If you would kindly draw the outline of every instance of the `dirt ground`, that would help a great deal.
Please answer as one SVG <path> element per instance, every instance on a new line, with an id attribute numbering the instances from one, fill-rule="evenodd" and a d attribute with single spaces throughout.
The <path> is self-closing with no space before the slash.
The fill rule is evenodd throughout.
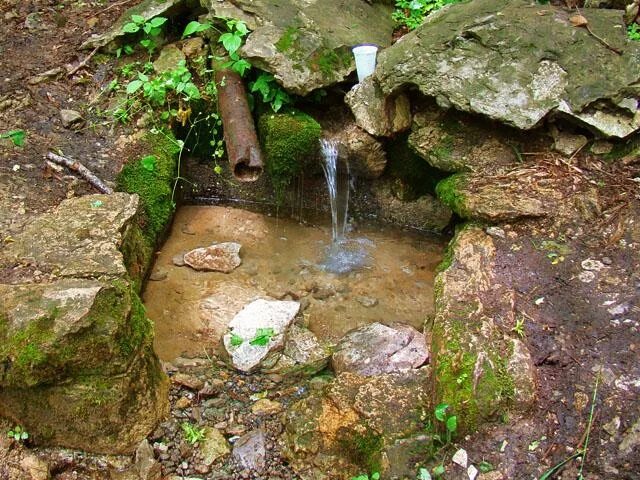
<path id="1" fill-rule="evenodd" d="M 496 239 L 503 283 L 512 285 L 518 293 L 517 308 L 524 320 L 524 339 L 531 348 L 537 368 L 539 391 L 535 409 L 527 415 L 505 419 L 459 441 L 474 462 L 487 461 L 498 470 L 480 477 L 487 479 L 532 479 L 572 454 L 589 439 L 589 447 L 583 474 L 588 479 L 640 479 L 640 212 L 637 182 L 630 180 L 640 176 L 638 163 L 622 168 L 600 165 L 604 172 L 585 169 L 594 182 L 602 181 L 609 204 L 604 206 L 600 221 L 588 226 L 559 228 L 530 222 L 504 227 L 505 237 Z M 98 115 L 98 110 L 88 108 L 114 76 L 115 59 L 98 64 L 93 61 L 70 76 L 66 73 L 89 54 L 78 47 L 90 34 L 104 31 L 131 2 L 18 0 L 1 0 L 0 13 L 0 133 L 16 129 L 26 131 L 25 147 L 14 147 L 9 140 L 0 140 L 0 246 L 33 214 L 47 210 L 69 196 L 94 193 L 94 189 L 67 171 L 57 172 L 45 167 L 44 156 L 54 150 L 81 161 L 105 181 L 111 182 L 130 153 L 121 145 L 120 136 L 129 134 L 128 129 Z M 60 109 L 75 109 L 84 116 L 84 125 L 78 129 L 64 128 L 60 116 Z M 556 478 L 576 479 L 580 462 L 574 458 Z M 72 478 L 62 468 L 55 478 Z M 452 467 L 447 471 L 466 479 Z"/>

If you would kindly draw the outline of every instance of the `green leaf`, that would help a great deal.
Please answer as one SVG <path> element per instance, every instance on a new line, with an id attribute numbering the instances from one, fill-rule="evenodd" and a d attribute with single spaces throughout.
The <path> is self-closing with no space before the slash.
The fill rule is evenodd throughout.
<path id="1" fill-rule="evenodd" d="M 494 466 L 490 463 L 485 461 L 483 461 L 478 464 L 478 468 L 482 473 L 486 473 L 490 472 L 494 470 Z"/>
<path id="2" fill-rule="evenodd" d="M 449 405 L 443 403 L 436 406 L 434 412 L 436 419 L 442 422 L 444 422 L 446 417 L 446 411 L 449 407 Z"/>
<path id="3" fill-rule="evenodd" d="M 432 480 L 432 478 L 427 468 L 420 468 L 418 474 L 417 479 L 420 480 Z"/>
<path id="4" fill-rule="evenodd" d="M 269 342 L 271 338 L 276 334 L 273 328 L 258 328 L 254 337 L 250 342 L 251 345 L 256 346 L 266 346 Z"/>
<path id="5" fill-rule="evenodd" d="M 135 23 L 126 23 L 122 28 L 122 32 L 125 33 L 135 33 L 139 31 L 140 30 L 140 26 Z"/>
<path id="6" fill-rule="evenodd" d="M 128 44 L 123 47 L 125 54 L 129 55 L 133 53 L 134 52 L 134 48 L 130 45 L 129 46 Z"/>
<path id="7" fill-rule="evenodd" d="M 143 30 L 146 34 L 150 34 L 150 33 L 153 28 L 150 23 L 145 23 L 142 28 L 143 28 Z"/>
<path id="8" fill-rule="evenodd" d="M 134 80 L 128 84 L 126 88 L 126 92 L 129 96 L 130 95 L 134 93 L 143 85 L 143 81 L 139 80 Z"/>
<path id="9" fill-rule="evenodd" d="M 451 417 L 447 418 L 446 425 L 447 430 L 452 433 L 456 432 L 457 428 L 457 417 L 455 416 L 449 416 Z"/>
<path id="10" fill-rule="evenodd" d="M 184 88 L 184 93 L 191 99 L 199 99 L 201 98 L 200 93 L 198 88 L 194 83 L 190 82 L 187 82 Z"/>
<path id="11" fill-rule="evenodd" d="M 145 19 L 143 16 L 134 14 L 134 15 L 131 16 L 132 21 L 140 25 L 144 24 L 146 20 Z"/>
<path id="12" fill-rule="evenodd" d="M 235 29 L 239 34 L 243 36 L 247 34 L 248 33 L 248 29 L 245 23 L 241 21 L 238 21 L 235 25 Z"/>
<path id="13" fill-rule="evenodd" d="M 242 337 L 236 334 L 232 334 L 230 341 L 231 345 L 235 347 L 236 347 L 242 344 L 244 341 Z"/>
<path id="14" fill-rule="evenodd" d="M 220 175 L 222 172 L 222 167 L 219 165 L 215 165 L 213 171 L 214 169 L 214 173 L 217 173 L 215 174 Z"/>
<path id="15" fill-rule="evenodd" d="M 442 464 L 437 466 L 433 469 L 432 473 L 437 476 L 443 475 L 445 472 L 444 464 L 443 466 Z"/>
<path id="16" fill-rule="evenodd" d="M 15 146 L 23 147 L 26 134 L 24 130 L 18 129 L 16 130 L 12 130 L 2 134 L 0 134 L 0 138 L 8 138 L 12 141 Z"/>
<path id="17" fill-rule="evenodd" d="M 161 26 L 167 22 L 167 18 L 163 17 L 156 17 L 152 19 L 149 22 L 153 28 L 157 28 Z"/>
<path id="18" fill-rule="evenodd" d="M 151 172 L 155 170 L 156 166 L 157 158 L 153 155 L 149 155 L 144 157 L 140 161 L 143 168 Z"/>
<path id="19" fill-rule="evenodd" d="M 376 472 L 371 475 L 371 480 L 379 480 L 380 478 L 380 473 L 378 472 Z"/>
<path id="20" fill-rule="evenodd" d="M 220 36 L 219 41 L 223 46 L 230 54 L 236 52 L 242 44 L 242 39 L 240 36 L 227 32 Z"/>
<path id="21" fill-rule="evenodd" d="M 208 23 L 201 23 L 197 21 L 192 21 L 186 26 L 184 31 L 182 35 L 183 38 L 196 33 L 208 30 L 212 25 Z"/>
<path id="22" fill-rule="evenodd" d="M 143 82 L 147 82 L 149 81 L 149 77 L 146 75 L 140 72 L 138 72 L 138 79 L 142 81 Z"/>
<path id="23" fill-rule="evenodd" d="M 245 72 L 250 69 L 251 69 L 252 65 L 246 60 L 244 59 L 240 59 L 232 63 L 231 68 L 241 76 L 244 76 Z"/>

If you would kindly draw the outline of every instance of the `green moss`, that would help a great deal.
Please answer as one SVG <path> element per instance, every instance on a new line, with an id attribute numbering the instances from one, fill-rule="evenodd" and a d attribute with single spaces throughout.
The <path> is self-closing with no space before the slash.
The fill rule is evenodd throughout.
<path id="1" fill-rule="evenodd" d="M 140 292 L 145 274 L 150 266 L 153 256 L 154 244 L 150 238 L 145 236 L 141 228 L 138 224 L 132 224 L 126 234 L 120 249 L 123 255 L 124 261 L 136 292 Z"/>
<path id="2" fill-rule="evenodd" d="M 353 60 L 351 52 L 349 48 L 343 47 L 336 49 L 325 47 L 320 47 L 309 59 L 309 68 L 313 71 L 319 71 L 323 74 L 325 78 L 331 79 L 335 77 L 335 72 L 341 70 L 350 66 Z"/>
<path id="3" fill-rule="evenodd" d="M 118 344 L 123 355 L 128 357 L 134 352 L 151 343 L 153 336 L 153 325 L 146 315 L 145 307 L 136 292 L 131 291 L 131 310 L 128 322 L 127 329 L 123 331 L 117 340 Z"/>
<path id="4" fill-rule="evenodd" d="M 158 238 L 168 225 L 173 214 L 174 206 L 172 195 L 173 184 L 177 174 L 177 154 L 181 150 L 171 134 L 161 133 L 153 134 L 149 133 L 145 139 L 146 148 L 148 152 L 156 158 L 155 166 L 152 171 L 144 167 L 139 157 L 125 164 L 117 179 L 118 189 L 130 193 L 137 193 L 140 197 L 144 214 L 141 220 L 141 226 L 144 234 L 152 245 L 156 244 Z"/>
<path id="5" fill-rule="evenodd" d="M 454 148 L 454 138 L 448 135 L 444 135 L 440 141 L 432 150 L 428 152 L 429 155 L 435 157 L 439 165 L 447 163 L 451 160 Z"/>
<path id="6" fill-rule="evenodd" d="M 298 28 L 290 25 L 285 31 L 278 41 L 275 43 L 276 49 L 280 52 L 284 52 L 290 49 L 294 45 L 298 38 Z"/>
<path id="7" fill-rule="evenodd" d="M 467 218 L 469 214 L 465 205 L 465 196 L 461 192 L 466 182 L 466 178 L 465 174 L 461 173 L 452 175 L 439 182 L 436 187 L 436 192 L 437 196 L 443 203 L 449 207 L 462 218 Z"/>
<path id="8" fill-rule="evenodd" d="M 365 427 L 362 433 L 351 431 L 339 440 L 340 445 L 350 459 L 352 461 L 367 471 L 372 472 L 380 472 L 382 466 L 381 455 L 384 445 L 384 441 L 381 435 L 369 428 Z"/>
<path id="9" fill-rule="evenodd" d="M 266 162 L 266 170 L 269 175 L 275 190 L 278 201 L 282 201 L 285 190 L 289 185 L 294 177 L 301 173 L 306 161 L 314 158 L 317 151 L 322 131 L 320 124 L 307 114 L 296 112 L 269 114 L 262 115 L 259 121 L 259 131 Z"/>

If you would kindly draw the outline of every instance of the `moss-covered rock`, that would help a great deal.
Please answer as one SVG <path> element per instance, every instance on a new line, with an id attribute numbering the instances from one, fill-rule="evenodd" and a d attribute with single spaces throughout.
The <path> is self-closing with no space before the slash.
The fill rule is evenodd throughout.
<path id="1" fill-rule="evenodd" d="M 348 478 L 364 471 L 385 471 L 389 464 L 389 451 L 397 439 L 408 437 L 424 429 L 425 412 L 430 409 L 427 385 L 429 368 L 423 368 L 407 373 L 397 373 L 366 377 L 351 373 L 343 373 L 323 392 L 317 392 L 295 404 L 287 413 L 285 437 L 286 445 L 285 455 L 289 458 L 296 472 L 303 478 L 323 478 L 322 472 L 340 472 L 340 478 Z"/>
<path id="2" fill-rule="evenodd" d="M 270 177 L 278 197 L 282 198 L 283 193 L 294 177 L 298 175 L 306 165 L 317 158 L 317 154 L 322 131 L 320 124 L 307 114 L 296 112 L 262 114 L 259 121 L 259 134 L 265 155 L 266 165 L 266 170 Z"/>
<path id="3" fill-rule="evenodd" d="M 446 262 L 441 268 L 434 288 L 436 313 L 432 331 L 432 344 L 431 348 L 435 402 L 448 404 L 456 415 L 463 431 L 469 431 L 475 428 L 483 421 L 496 418 L 511 408 L 525 409 L 531 405 L 535 397 L 535 370 L 528 349 L 511 330 L 515 324 L 514 291 L 497 283 L 493 272 L 495 256 L 495 247 L 491 238 L 478 227 L 468 226 L 459 230 L 450 247 Z"/>

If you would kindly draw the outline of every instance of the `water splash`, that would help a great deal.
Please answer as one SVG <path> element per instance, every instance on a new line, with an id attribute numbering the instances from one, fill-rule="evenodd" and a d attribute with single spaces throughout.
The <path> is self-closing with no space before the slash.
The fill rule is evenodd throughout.
<path id="1" fill-rule="evenodd" d="M 348 163 L 346 161 L 340 162 L 337 148 L 337 144 L 336 140 L 320 139 L 323 158 L 322 166 L 326 180 L 329 196 L 332 221 L 332 241 L 335 242 L 344 238 L 347 226 L 349 194 L 349 183 L 350 179 Z"/>

